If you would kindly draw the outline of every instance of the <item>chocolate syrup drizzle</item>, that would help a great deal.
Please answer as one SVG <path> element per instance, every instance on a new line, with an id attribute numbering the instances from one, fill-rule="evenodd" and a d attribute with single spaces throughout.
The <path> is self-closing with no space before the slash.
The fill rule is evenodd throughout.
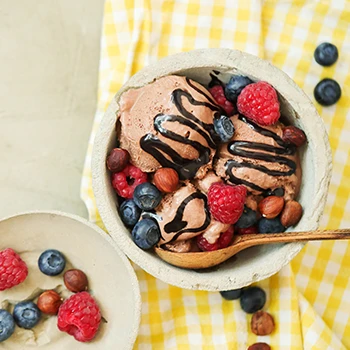
<path id="1" fill-rule="evenodd" d="M 196 159 L 190 159 L 184 158 L 167 144 L 151 133 L 147 134 L 141 138 L 140 143 L 142 149 L 153 156 L 163 167 L 170 167 L 175 169 L 178 173 L 181 180 L 190 179 L 194 177 L 200 167 L 208 163 L 210 159 L 211 149 L 215 149 L 218 138 L 216 134 L 212 123 L 208 124 L 201 121 L 192 113 L 187 110 L 183 105 L 182 98 L 186 98 L 192 106 L 204 106 L 214 111 L 214 118 L 218 117 L 224 112 L 214 101 L 211 97 L 191 83 L 187 77 L 186 81 L 189 86 L 205 97 L 210 102 L 203 102 L 195 100 L 190 93 L 181 89 L 175 89 L 172 93 L 172 100 L 180 114 L 178 115 L 157 114 L 154 119 L 154 127 L 159 133 L 165 137 L 175 141 L 190 145 L 198 151 L 199 157 Z M 177 122 L 188 127 L 202 136 L 206 141 L 209 147 L 206 147 L 199 142 L 187 138 L 177 134 L 163 127 L 164 122 Z"/>
<path id="2" fill-rule="evenodd" d="M 261 143 L 246 141 L 233 141 L 228 144 L 227 149 L 233 155 L 241 156 L 246 158 L 265 161 L 266 162 L 282 164 L 287 166 L 290 169 L 285 171 L 272 170 L 262 165 L 253 164 L 245 161 L 239 162 L 232 159 L 226 162 L 226 174 L 228 175 L 231 182 L 237 184 L 243 184 L 257 191 L 264 192 L 266 189 L 248 181 L 238 178 L 232 174 L 232 169 L 235 168 L 244 167 L 257 170 L 272 176 L 289 176 L 295 173 L 296 167 L 296 163 L 285 156 L 294 155 L 296 151 L 295 147 L 288 145 L 275 133 L 259 126 L 253 122 L 240 115 L 239 119 L 255 131 L 264 136 L 273 138 L 280 147 L 277 147 Z M 258 152 L 254 150 L 259 150 L 265 152 Z"/>
<path id="3" fill-rule="evenodd" d="M 164 231 L 169 234 L 175 232 L 177 232 L 171 240 L 170 242 L 174 241 L 182 234 L 188 232 L 195 232 L 193 233 L 204 231 L 209 225 L 211 221 L 209 211 L 207 207 L 207 197 L 201 192 L 197 191 L 184 199 L 178 208 L 176 212 L 175 216 L 171 222 L 167 223 L 164 227 Z M 183 220 L 184 211 L 187 205 L 194 199 L 199 199 L 203 200 L 204 204 L 204 210 L 206 217 L 203 225 L 197 228 L 191 228 L 185 229 L 189 222 Z"/>

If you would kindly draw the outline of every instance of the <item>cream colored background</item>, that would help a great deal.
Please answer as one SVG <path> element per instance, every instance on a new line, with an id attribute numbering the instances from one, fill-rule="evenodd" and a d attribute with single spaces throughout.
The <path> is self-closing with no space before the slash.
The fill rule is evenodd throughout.
<path id="1" fill-rule="evenodd" d="M 86 209 L 79 195 L 82 170 L 89 136 L 96 106 L 97 81 L 103 0 L 0 0 L 0 218 L 21 211 L 35 209 L 58 209 L 87 217 Z"/>

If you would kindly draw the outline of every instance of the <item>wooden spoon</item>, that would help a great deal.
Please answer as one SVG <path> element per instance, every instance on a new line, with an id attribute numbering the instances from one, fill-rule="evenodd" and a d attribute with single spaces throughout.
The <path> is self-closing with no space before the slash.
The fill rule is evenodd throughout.
<path id="1" fill-rule="evenodd" d="M 350 229 L 340 229 L 336 230 L 321 230 L 302 232 L 290 232 L 271 234 L 262 234 L 240 235 L 234 236 L 233 242 L 229 247 L 215 251 L 205 252 L 199 252 L 177 253 L 155 247 L 155 251 L 158 256 L 170 264 L 183 268 L 190 269 L 202 269 L 215 266 L 225 261 L 244 249 L 254 246 L 266 244 L 279 243 L 284 243 L 304 241 L 327 240 L 339 240 L 350 239 Z"/>

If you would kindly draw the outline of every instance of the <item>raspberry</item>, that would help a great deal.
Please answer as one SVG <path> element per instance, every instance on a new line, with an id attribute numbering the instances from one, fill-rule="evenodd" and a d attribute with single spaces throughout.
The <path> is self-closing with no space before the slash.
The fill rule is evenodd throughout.
<path id="1" fill-rule="evenodd" d="M 232 225 L 228 230 L 222 233 L 221 234 L 218 240 L 219 248 L 220 249 L 222 249 L 228 247 L 232 242 L 233 237 L 234 233 L 234 229 Z"/>
<path id="2" fill-rule="evenodd" d="M 237 107 L 239 112 L 248 118 L 263 126 L 266 126 L 274 124 L 277 122 L 280 116 L 280 107 L 277 94 L 275 89 L 270 85 L 267 82 L 261 81 L 246 86 L 238 97 L 237 102 Z"/>
<path id="3" fill-rule="evenodd" d="M 200 250 L 205 251 L 211 251 L 218 250 L 219 248 L 218 241 L 212 244 L 207 241 L 206 238 L 203 237 L 203 234 L 200 234 L 200 235 L 196 237 L 196 241 L 198 246 Z"/>
<path id="4" fill-rule="evenodd" d="M 133 196 L 134 190 L 136 186 L 142 183 L 147 182 L 147 173 L 142 172 L 140 169 L 130 164 L 129 164 L 121 172 L 113 173 L 112 176 L 112 186 L 116 191 L 118 195 L 124 198 L 131 199 Z"/>
<path id="5" fill-rule="evenodd" d="M 2 291 L 13 287 L 23 282 L 26 278 L 28 274 L 28 269 L 26 264 L 14 250 L 10 248 L 8 248 L 0 252 L 0 291 Z"/>
<path id="6" fill-rule="evenodd" d="M 224 109 L 228 116 L 230 116 L 232 115 L 234 110 L 234 106 L 231 102 L 226 99 L 224 92 L 224 88 L 220 85 L 216 85 L 209 89 L 209 91 L 217 103 L 219 105 Z"/>
<path id="7" fill-rule="evenodd" d="M 77 340 L 81 342 L 87 342 L 92 340 L 95 336 L 98 330 L 101 320 L 101 314 L 98 305 L 91 295 L 87 292 L 83 291 L 75 294 L 66 300 L 64 302 L 60 307 L 58 313 L 58 323 L 57 323 L 59 330 L 67 333 L 73 336 Z"/>
<path id="8" fill-rule="evenodd" d="M 232 186 L 221 183 L 215 183 L 210 186 L 208 193 L 208 203 L 210 211 L 212 215 L 216 220 L 226 224 L 232 224 L 236 223 L 242 214 L 244 209 L 244 205 L 247 191 L 243 185 Z"/>
<path id="9" fill-rule="evenodd" d="M 258 232 L 258 228 L 255 224 L 254 226 L 251 226 L 247 228 L 236 228 L 237 232 L 238 235 L 251 234 L 257 234 Z"/>
<path id="10" fill-rule="evenodd" d="M 229 246 L 231 244 L 234 232 L 234 229 L 232 225 L 228 230 L 222 233 L 216 242 L 212 244 L 207 241 L 203 236 L 203 234 L 197 236 L 197 244 L 199 248 L 203 251 L 212 251 L 225 248 Z"/>

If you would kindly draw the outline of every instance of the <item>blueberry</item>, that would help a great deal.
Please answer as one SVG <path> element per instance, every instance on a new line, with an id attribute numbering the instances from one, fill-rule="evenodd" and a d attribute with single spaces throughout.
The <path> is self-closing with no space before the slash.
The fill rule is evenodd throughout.
<path id="1" fill-rule="evenodd" d="M 148 218 L 150 219 L 154 219 L 152 220 L 158 221 L 162 220 L 161 216 L 157 215 L 155 211 L 145 211 L 141 213 L 141 218 L 144 219 Z"/>
<path id="2" fill-rule="evenodd" d="M 15 305 L 13 313 L 13 316 L 15 321 L 18 326 L 26 329 L 30 329 L 34 327 L 39 321 L 41 317 L 41 312 L 35 303 L 34 303 L 30 301 L 24 301 Z"/>
<path id="3" fill-rule="evenodd" d="M 132 238 L 138 247 L 144 250 L 148 250 L 158 243 L 160 239 L 160 230 L 157 222 L 151 219 L 147 218 L 138 222 L 134 227 L 132 231 Z"/>
<path id="4" fill-rule="evenodd" d="M 120 207 L 119 211 L 121 219 L 125 225 L 129 226 L 133 226 L 137 223 L 139 219 L 141 214 L 141 210 L 132 199 L 128 199 L 123 202 Z"/>
<path id="5" fill-rule="evenodd" d="M 11 337 L 11 336 L 14 332 L 15 328 L 15 323 L 13 317 L 10 313 L 3 309 L 0 309 L 0 343 L 6 340 Z"/>
<path id="6" fill-rule="evenodd" d="M 326 79 L 321 80 L 316 86 L 314 90 L 314 96 L 317 102 L 322 105 L 325 106 L 329 106 L 334 104 L 340 99 L 341 95 L 341 89 L 338 83 L 334 80 L 329 78 L 324 78 Z"/>
<path id="7" fill-rule="evenodd" d="M 240 94 L 244 87 L 248 85 L 253 83 L 253 81 L 247 77 L 239 75 L 235 75 L 230 78 L 230 79 L 225 88 L 225 95 L 228 100 L 233 103 L 237 102 L 238 95 Z"/>
<path id="8" fill-rule="evenodd" d="M 225 299 L 228 300 L 234 300 L 239 299 L 242 293 L 242 289 L 236 289 L 234 290 L 220 291 L 221 296 Z"/>
<path id="9" fill-rule="evenodd" d="M 266 194 L 266 196 L 274 196 L 283 197 L 285 193 L 285 192 L 284 188 L 280 187 L 281 188 L 277 188 L 273 190 L 269 190 Z"/>
<path id="10" fill-rule="evenodd" d="M 242 309 L 247 313 L 254 313 L 263 308 L 266 302 L 266 293 L 261 288 L 257 287 L 249 287 L 245 289 L 244 289 L 240 298 L 240 304 Z"/>
<path id="11" fill-rule="evenodd" d="M 255 225 L 258 219 L 257 216 L 257 212 L 246 206 L 244 206 L 244 210 L 243 213 L 235 225 L 238 228 L 247 228 L 251 226 Z"/>
<path id="12" fill-rule="evenodd" d="M 325 43 L 320 44 L 316 49 L 314 53 L 314 57 L 317 63 L 323 66 L 330 66 L 336 62 L 339 56 L 337 47 L 334 45 L 330 43 L 325 42 Z"/>
<path id="13" fill-rule="evenodd" d="M 65 258 L 59 251 L 50 249 L 43 252 L 40 256 L 38 262 L 38 264 L 40 271 L 46 275 L 51 276 L 55 276 L 59 274 L 64 270 L 65 266 L 66 263 Z"/>
<path id="14" fill-rule="evenodd" d="M 133 198 L 137 206 L 143 210 L 150 210 L 156 208 L 159 204 L 162 198 L 161 192 L 152 184 L 147 182 L 146 182 L 139 185 L 135 188 Z"/>
<path id="15" fill-rule="evenodd" d="M 228 116 L 223 115 L 218 118 L 219 119 L 214 119 L 214 127 L 215 131 L 219 136 L 221 141 L 224 142 L 228 142 L 232 137 L 235 131 L 234 126 L 231 120 Z"/>
<path id="16" fill-rule="evenodd" d="M 277 216 L 277 218 L 271 219 L 261 218 L 259 221 L 258 225 L 258 229 L 259 233 L 277 233 L 284 232 L 286 228 L 282 225 L 280 220 Z"/>

